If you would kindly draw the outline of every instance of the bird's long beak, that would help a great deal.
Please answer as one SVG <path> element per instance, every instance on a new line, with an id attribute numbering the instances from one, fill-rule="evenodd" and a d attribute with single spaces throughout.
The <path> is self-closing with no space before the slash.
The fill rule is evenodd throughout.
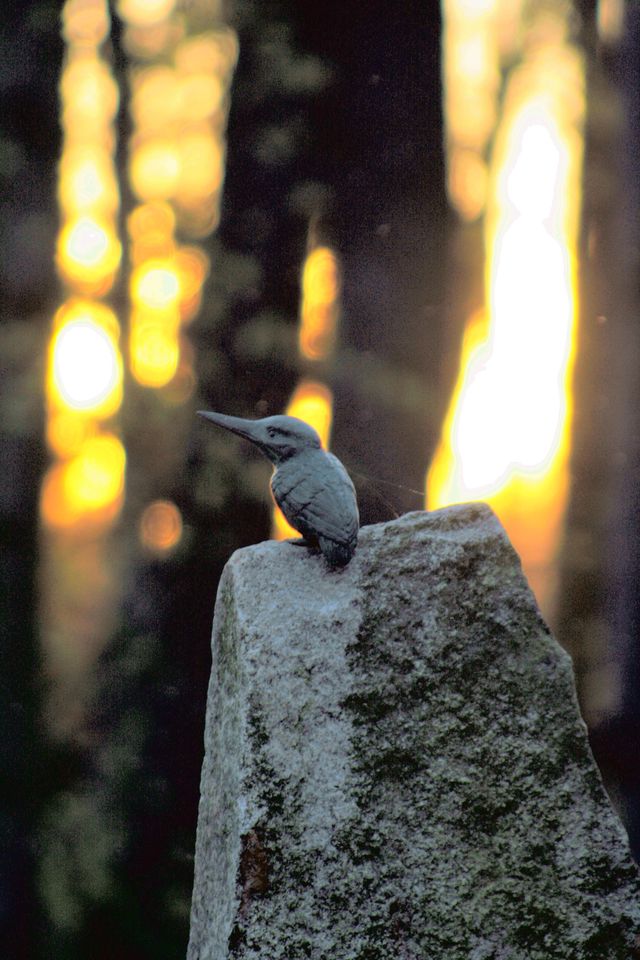
<path id="1" fill-rule="evenodd" d="M 257 421 L 226 415 L 214 412 L 202 411 L 196 411 L 199 415 L 226 429 L 247 439 L 261 446 L 264 442 L 264 437 L 262 433 L 262 425 Z"/>

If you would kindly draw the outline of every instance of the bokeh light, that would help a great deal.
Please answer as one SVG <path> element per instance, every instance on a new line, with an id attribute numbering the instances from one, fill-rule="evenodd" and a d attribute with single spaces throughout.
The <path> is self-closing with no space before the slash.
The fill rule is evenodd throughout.
<path id="1" fill-rule="evenodd" d="M 161 200 L 173 198 L 177 190 L 182 171 L 181 159 L 179 147 L 174 141 L 164 138 L 154 138 L 137 146 L 131 158 L 129 171 L 132 188 L 140 200 Z"/>
<path id="2" fill-rule="evenodd" d="M 45 475 L 41 498 L 41 511 L 44 522 L 51 528 L 64 528 L 77 527 L 84 530 L 98 526 L 110 526 L 121 508 L 124 489 L 126 456 L 121 441 L 114 435 L 109 433 L 87 439 L 83 444 L 79 453 L 65 461 L 54 464 Z"/>
<path id="3" fill-rule="evenodd" d="M 153 0 L 147 6 L 139 0 L 122 0 L 118 8 L 125 25 L 125 45 L 130 53 L 130 110 L 133 126 L 129 144 L 129 180 L 138 203 L 128 220 L 132 274 L 129 349 L 132 376 L 145 388 L 167 389 L 180 371 L 181 384 L 194 383 L 194 375 L 187 370 L 188 360 L 182 326 L 194 318 L 200 306 L 203 286 L 209 270 L 209 260 L 201 249 L 178 242 L 178 233 L 195 240 L 206 236 L 217 226 L 225 156 L 225 132 L 229 85 L 237 57 L 237 38 L 223 23 L 205 32 L 190 33 L 189 9 L 175 10 L 175 3 Z M 183 390 L 174 390 L 172 396 L 182 395 Z"/>
<path id="4" fill-rule="evenodd" d="M 100 299 L 110 292 L 120 267 L 121 249 L 117 228 L 119 197 L 114 157 L 115 145 L 114 121 L 119 103 L 118 87 L 100 46 L 109 36 L 109 9 L 104 0 L 68 0 L 63 9 L 64 33 L 67 45 L 60 86 L 63 139 L 58 174 L 58 196 L 62 220 L 57 245 L 57 269 L 69 292 L 53 320 L 46 375 L 47 443 L 55 458 L 42 484 L 41 513 L 45 528 L 59 532 L 72 529 L 75 543 L 84 530 L 112 524 L 122 504 L 126 457 L 112 421 L 122 404 L 123 375 L 119 323 L 114 311 Z M 47 548 L 52 554 L 63 548 L 60 537 L 48 540 Z M 51 584 L 42 585 L 45 596 Z"/>
<path id="5" fill-rule="evenodd" d="M 148 260 L 134 272 L 131 284 L 133 303 L 142 304 L 152 309 L 161 309 L 171 306 L 179 300 L 181 293 L 181 281 L 179 272 L 170 261 L 160 261 Z"/>
<path id="6" fill-rule="evenodd" d="M 110 20 L 107 7 L 104 3 L 97 3 L 93 0 L 67 0 L 62 11 L 63 34 L 68 44 L 76 48 L 88 47 L 94 48 L 100 45 L 107 37 L 110 25 Z"/>
<path id="7" fill-rule="evenodd" d="M 112 285 L 120 264 L 121 250 L 120 244 L 112 229 L 93 218 L 84 216 L 66 224 L 60 234 L 58 245 L 58 266 L 60 274 L 70 285 L 85 293 L 101 296 L 108 292 Z"/>
<path id="8" fill-rule="evenodd" d="M 136 380 L 143 386 L 157 388 L 163 387 L 171 381 L 177 370 L 180 359 L 179 328 L 179 316 L 177 308 L 172 310 L 154 311 L 135 311 L 131 316 L 131 329 L 129 338 L 131 371 Z"/>
<path id="9" fill-rule="evenodd" d="M 142 544 L 148 551 L 159 556 L 165 556 L 172 552 L 181 539 L 183 531 L 182 516 L 176 504 L 167 500 L 156 500 L 148 505 L 143 511 L 139 524 L 139 537 Z"/>
<path id="10" fill-rule="evenodd" d="M 569 39 L 569 12 L 561 7 L 553 17 L 548 11 L 531 27 L 537 40 L 508 79 L 501 120 L 495 135 L 485 216 L 486 274 L 486 308 L 472 316 L 463 344 L 459 375 L 439 445 L 427 478 L 427 502 L 430 509 L 454 502 L 484 498 L 493 505 L 523 559 L 525 569 L 543 610 L 549 613 L 554 593 L 553 562 L 559 549 L 567 497 L 571 397 L 570 384 L 575 337 L 576 268 L 583 140 L 584 80 L 582 59 Z"/>
<path id="11" fill-rule="evenodd" d="M 339 267 L 335 253 L 327 246 L 318 246 L 310 252 L 303 267 L 299 333 L 299 344 L 300 354 L 310 360 L 320 360 L 328 358 L 332 353 L 335 347 L 339 309 L 340 283 Z"/>
<path id="12" fill-rule="evenodd" d="M 62 327 L 53 341 L 53 374 L 56 386 L 62 400 L 75 409 L 86 410 L 101 406 L 113 394 L 120 391 L 121 381 L 121 367 L 116 343 L 102 326 L 88 318 L 74 320 Z"/>
<path id="13" fill-rule="evenodd" d="M 117 7 L 119 15 L 130 24 L 147 27 L 152 26 L 168 18 L 176 7 L 176 0 L 119 0 Z"/>
<path id="14" fill-rule="evenodd" d="M 313 427 L 319 435 L 322 446 L 327 450 L 329 443 L 332 420 L 332 412 L 333 396 L 331 390 L 323 383 L 305 379 L 300 382 L 293 393 L 286 410 L 286 414 L 303 420 Z"/>

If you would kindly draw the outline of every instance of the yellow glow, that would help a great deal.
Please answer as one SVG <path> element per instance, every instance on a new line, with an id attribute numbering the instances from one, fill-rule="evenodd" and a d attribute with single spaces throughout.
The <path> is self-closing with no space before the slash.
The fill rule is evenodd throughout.
<path id="1" fill-rule="evenodd" d="M 112 415 L 120 405 L 122 397 L 122 364 L 118 344 L 118 325 L 114 313 L 103 305 L 91 301 L 73 300 L 64 305 L 56 314 L 49 355 L 48 390 L 51 412 L 68 410 L 103 418 Z M 55 435 L 61 437 L 60 424 Z"/>
<path id="2" fill-rule="evenodd" d="M 175 227 L 175 215 L 170 205 L 165 202 L 156 202 L 141 205 L 136 207 L 129 216 L 127 224 L 131 239 L 135 242 L 144 241 L 149 234 L 172 238 Z"/>
<path id="3" fill-rule="evenodd" d="M 126 457 L 121 442 L 114 435 L 106 434 L 88 439 L 83 445 L 80 452 L 70 460 L 56 464 L 49 470 L 44 480 L 41 497 L 41 511 L 44 523 L 53 527 L 69 527 L 88 521 L 111 523 L 121 506 L 124 483 Z"/>
<path id="4" fill-rule="evenodd" d="M 493 11 L 495 7 L 495 0 L 457 0 L 456 6 L 458 14 L 467 18 L 475 18 L 485 16 Z"/>
<path id="5" fill-rule="evenodd" d="M 187 297 L 193 295 L 202 285 L 208 274 L 210 262 L 208 257 L 201 248 L 194 246 L 182 246 L 176 252 L 175 262 L 180 274 L 183 295 Z"/>
<path id="6" fill-rule="evenodd" d="M 109 420 L 116 417 L 122 398 L 122 363 L 119 347 L 119 324 L 112 310 L 96 300 L 111 289 L 120 263 L 118 220 L 120 198 L 114 160 L 116 144 L 114 124 L 119 105 L 119 88 L 110 68 L 110 7 L 107 0 L 66 0 L 60 7 L 66 49 L 59 86 L 61 145 L 57 190 L 60 225 L 55 253 L 65 297 L 53 320 L 46 365 L 46 439 L 53 460 L 43 479 L 40 492 L 41 560 L 39 567 L 39 613 L 43 668 L 50 684 L 43 715 L 51 735 L 69 741 L 84 727 L 86 676 L 115 626 L 121 584 L 119 543 L 108 536 L 122 506 L 126 456 Z"/>
<path id="7" fill-rule="evenodd" d="M 582 63 L 555 21 L 538 35 L 538 44 L 511 77 L 504 103 L 504 114 L 496 135 L 485 226 L 487 310 L 478 312 L 471 320 L 463 342 L 459 376 L 443 429 L 443 434 L 427 478 L 427 499 L 429 510 L 454 502 L 482 499 L 493 504 L 522 557 L 525 569 L 542 604 L 550 600 L 549 568 L 560 542 L 568 485 L 568 455 L 571 408 L 570 382 L 575 330 L 575 275 L 582 152 L 583 78 Z"/>
<path id="8" fill-rule="evenodd" d="M 333 397 L 331 391 L 323 383 L 307 380 L 300 383 L 291 398 L 286 410 L 286 414 L 303 420 L 314 428 L 319 435 L 323 447 L 328 449 L 331 429 Z M 272 537 L 279 540 L 299 536 L 296 530 L 289 525 L 278 507 L 274 507 Z"/>
<path id="9" fill-rule="evenodd" d="M 108 291 L 112 285 L 120 263 L 121 246 L 112 230 L 91 217 L 85 216 L 68 223 L 61 231 L 58 243 L 58 268 L 65 280 L 83 292 L 102 295 Z"/>
<path id="10" fill-rule="evenodd" d="M 104 0 L 67 0 L 62 13 L 63 29 L 63 34 L 67 42 L 80 46 L 97 46 L 101 44 L 108 34 L 110 23 L 107 5 Z"/>
<path id="11" fill-rule="evenodd" d="M 105 143 L 105 129 L 113 120 L 117 112 L 119 103 L 119 93 L 117 85 L 106 63 L 95 56 L 80 55 L 70 59 L 63 72 L 60 85 L 63 113 L 63 124 L 66 131 L 70 131 L 73 138 L 86 141 L 93 138 L 97 131 L 101 131 L 101 140 Z"/>
<path id="12" fill-rule="evenodd" d="M 223 165 L 224 157 L 219 144 L 207 127 L 185 134 L 179 141 L 180 177 L 176 192 L 176 198 L 184 206 L 196 205 L 204 197 L 214 194 L 221 187 L 223 176 Z"/>
<path id="13" fill-rule="evenodd" d="M 147 260 L 144 265 L 138 268 L 134 273 L 131 283 L 132 298 L 134 302 L 142 304 L 154 309 L 164 309 L 177 302 L 181 294 L 181 281 L 179 273 L 173 264 L 161 261 Z"/>
<path id="14" fill-rule="evenodd" d="M 162 393 L 166 403 L 191 394 L 195 380 L 188 358 L 183 352 L 185 344 L 180 327 L 194 317 L 199 307 L 210 260 L 197 248 L 178 245 L 176 230 L 192 239 L 206 236 L 217 226 L 224 161 L 224 136 L 230 76 L 238 53 L 234 32 L 223 26 L 197 35 L 188 35 L 192 18 L 200 24 L 204 18 L 201 7 L 182 6 L 177 14 L 174 2 L 122 0 L 118 8 L 126 24 L 126 45 L 132 56 L 130 109 L 134 128 L 130 142 L 129 176 L 132 189 L 141 202 L 129 217 L 132 313 L 130 323 L 129 355 L 132 374 L 144 387 L 169 388 Z M 218 20 L 222 11 L 208 11 L 206 21 Z"/>
<path id="15" fill-rule="evenodd" d="M 122 19 L 135 26 L 150 27 L 168 18 L 176 7 L 176 0 L 119 0 L 117 7 L 119 15 Z"/>
<path id="16" fill-rule="evenodd" d="M 168 124 L 180 122 L 185 103 L 175 69 L 166 65 L 143 68 L 133 76 L 133 88 L 130 108 L 133 120 L 138 128 L 144 131 L 146 135 L 166 131 Z"/>
<path id="17" fill-rule="evenodd" d="M 94 409 L 103 405 L 108 398 L 120 390 L 121 374 L 117 345 L 104 328 L 87 319 L 76 320 L 64 326 L 55 337 L 53 344 L 53 374 L 56 386 L 62 399 L 71 407 L 82 410 Z"/>
<path id="18" fill-rule="evenodd" d="M 165 555 L 172 551 L 179 542 L 182 536 L 183 529 L 181 513 L 178 508 L 173 502 L 164 500 L 157 500 L 147 506 L 142 514 L 139 525 L 139 534 L 140 540 L 144 547 L 155 554 Z"/>
<path id="19" fill-rule="evenodd" d="M 209 259 L 203 251 L 196 247 L 185 247 L 180 248 L 176 253 L 175 264 L 179 274 L 181 295 L 181 313 L 183 322 L 190 320 L 199 308 L 203 285 L 209 272 Z"/>
<path id="20" fill-rule="evenodd" d="M 462 218 L 471 221 L 480 216 L 484 208 L 487 187 L 486 154 L 496 118 L 500 79 L 500 54 L 497 30 L 499 0 L 443 0 L 443 74 L 447 170 L 447 188 L 450 201 Z"/>
<path id="21" fill-rule="evenodd" d="M 163 391 L 163 402 L 165 406 L 181 406 L 186 403 L 193 397 L 197 384 L 196 378 L 193 367 L 193 352 L 189 349 L 190 345 L 187 341 L 182 341 L 180 349 L 180 356 L 177 369 L 171 380 L 165 387 Z"/>
<path id="22" fill-rule="evenodd" d="M 174 196 L 182 171 L 182 161 L 179 144 L 171 140 L 163 139 L 153 139 L 133 149 L 129 169 L 132 188 L 141 200 L 163 200 Z"/>
<path id="23" fill-rule="evenodd" d="M 76 222 L 68 225 L 63 234 L 64 238 L 63 245 L 66 255 L 81 267 L 92 268 L 104 260 L 109 248 L 109 237 L 107 231 L 94 221 L 87 217 L 83 217 Z"/>
<path id="24" fill-rule="evenodd" d="M 130 337 L 130 359 L 132 375 L 143 386 L 159 388 L 170 382 L 177 370 L 180 357 L 180 344 L 177 331 L 178 325 L 178 317 L 176 312 L 135 311 L 132 317 Z"/>
<path id="25" fill-rule="evenodd" d="M 175 60 L 176 66 L 181 73 L 186 74 L 203 73 L 216 75 L 223 78 L 228 82 L 229 76 L 236 64 L 238 55 L 238 42 L 236 34 L 230 29 L 221 26 L 218 30 L 199 34 L 185 39 L 178 46 L 175 53 Z"/>
<path id="26" fill-rule="evenodd" d="M 79 416 L 77 410 L 63 408 L 55 412 L 51 412 L 47 422 L 46 437 L 49 449 L 57 456 L 64 459 L 69 458 L 79 452 L 86 439 L 94 432 L 91 418 L 84 416 Z"/>
<path id="27" fill-rule="evenodd" d="M 181 103 L 184 119 L 195 123 L 207 119 L 218 110 L 222 105 L 225 92 L 224 87 L 219 77 L 203 73 L 199 74 L 193 74 L 182 79 L 180 91 L 181 95 Z"/>
<path id="28" fill-rule="evenodd" d="M 340 282 L 339 268 L 336 257 L 331 249 L 321 246 L 311 250 L 305 262 L 302 278 L 302 295 L 299 332 L 299 348 L 302 355 L 311 360 L 325 359 L 334 351 L 339 308 Z"/>
<path id="29" fill-rule="evenodd" d="M 119 195 L 110 154 L 101 148 L 90 148 L 86 145 L 65 151 L 60 163 L 58 192 L 61 208 L 70 219 L 80 216 L 84 213 L 91 212 L 99 216 L 112 218 L 119 204 Z"/>
<path id="30" fill-rule="evenodd" d="M 448 169 L 448 186 L 451 199 L 459 213 L 465 220 L 472 221 L 478 218 L 482 214 L 486 200 L 488 184 L 488 166 L 479 153 L 469 150 L 457 148 L 451 151 Z"/>
<path id="31" fill-rule="evenodd" d="M 182 17 L 172 16 L 148 26 L 129 24 L 124 34 L 123 41 L 123 47 L 130 56 L 149 61 L 165 56 L 169 56 L 184 34 L 185 25 Z"/>
<path id="32" fill-rule="evenodd" d="M 118 438 L 112 435 L 104 435 L 88 440 L 79 456 L 71 460 L 67 467 L 65 481 L 70 501 L 76 503 L 80 509 L 90 511 L 99 510 L 117 501 L 122 493 L 126 458 L 123 446 Z"/>
<path id="33" fill-rule="evenodd" d="M 135 208 L 128 218 L 128 230 L 131 241 L 130 248 L 130 258 L 133 265 L 141 265 L 150 260 L 165 260 L 173 256 L 175 245 L 174 233 L 175 229 L 175 214 L 167 202 L 157 202 L 143 204 Z"/>
<path id="34" fill-rule="evenodd" d="M 326 385 L 318 382 L 304 380 L 299 384 L 291 398 L 286 410 L 287 415 L 294 416 L 310 424 L 318 433 L 323 447 L 328 448 L 332 421 L 332 406 L 333 400 L 332 393 Z"/>

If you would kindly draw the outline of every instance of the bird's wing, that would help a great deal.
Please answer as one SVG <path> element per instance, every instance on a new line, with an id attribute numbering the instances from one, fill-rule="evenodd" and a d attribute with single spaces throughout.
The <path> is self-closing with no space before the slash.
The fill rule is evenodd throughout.
<path id="1" fill-rule="evenodd" d="M 348 474 L 341 462 L 334 455 L 318 451 L 317 455 L 301 458 L 299 463 L 290 465 L 288 469 L 279 468 L 273 476 L 272 487 L 275 498 L 290 524 L 305 536 L 315 540 L 319 535 L 339 543 L 349 544 L 356 540 L 359 524 L 359 518 L 355 490 Z"/>

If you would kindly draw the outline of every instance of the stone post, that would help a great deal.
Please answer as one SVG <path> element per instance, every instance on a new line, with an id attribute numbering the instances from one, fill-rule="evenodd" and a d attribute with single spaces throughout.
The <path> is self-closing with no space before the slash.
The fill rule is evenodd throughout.
<path id="1" fill-rule="evenodd" d="M 640 931 L 640 882 L 622 825 L 610 805 L 594 763 L 576 701 L 571 664 L 543 624 L 517 558 L 494 514 L 484 505 L 465 505 L 363 528 L 356 556 L 344 570 L 332 571 L 306 549 L 270 542 L 236 552 L 228 563 L 219 587 L 213 631 L 213 669 L 209 694 L 188 960 L 631 960 Z"/>

